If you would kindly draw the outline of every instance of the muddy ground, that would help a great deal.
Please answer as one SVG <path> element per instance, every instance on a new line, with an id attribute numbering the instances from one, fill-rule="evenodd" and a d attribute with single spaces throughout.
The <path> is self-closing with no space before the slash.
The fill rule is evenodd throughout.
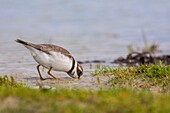
<path id="1" fill-rule="evenodd" d="M 50 79 L 48 75 L 46 73 L 44 77 L 48 79 L 41 81 L 38 74 L 33 74 L 31 75 L 27 73 L 14 73 L 13 75 L 15 78 L 15 80 L 24 84 L 29 87 L 36 88 L 45 88 L 50 89 L 61 88 L 78 89 L 93 89 L 97 90 L 99 89 L 99 85 L 97 81 L 97 77 L 95 76 L 90 75 L 90 73 L 87 73 L 82 76 L 81 79 L 76 79 L 70 78 L 67 74 L 63 73 L 61 74 L 59 73 L 58 75 L 54 74 L 55 77 L 57 77 L 57 79 Z M 100 86 L 101 86 L 106 89 L 110 87 L 108 83 L 107 82 L 109 79 L 109 77 L 105 76 L 101 76 L 100 79 Z"/>

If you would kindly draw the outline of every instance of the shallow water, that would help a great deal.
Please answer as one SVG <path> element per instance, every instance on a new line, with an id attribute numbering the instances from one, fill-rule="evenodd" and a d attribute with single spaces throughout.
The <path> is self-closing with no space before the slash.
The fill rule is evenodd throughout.
<path id="1" fill-rule="evenodd" d="M 143 47 L 144 45 L 142 37 L 142 30 L 145 34 L 149 44 L 154 43 L 158 44 L 161 50 L 163 50 L 163 54 L 169 54 L 170 52 L 169 44 L 170 40 L 170 1 L 166 0 L 143 0 L 139 1 L 133 0 L 129 1 L 123 0 L 109 0 L 105 1 L 101 0 L 87 0 L 83 1 L 77 0 L 73 1 L 65 0 L 47 1 L 37 0 L 35 1 L 31 0 L 27 1 L 19 0 L 15 1 L 11 0 L 0 0 L 0 70 L 0 75 L 9 74 L 16 74 L 20 73 L 27 76 L 37 76 L 37 72 L 35 69 L 36 63 L 31 56 L 28 50 L 21 45 L 14 42 L 15 39 L 19 38 L 36 43 L 54 43 L 62 46 L 70 51 L 76 59 L 80 61 L 97 59 L 102 60 L 111 61 L 120 56 L 125 56 L 128 52 L 127 45 L 131 44 L 137 47 Z M 84 69 L 87 73 L 91 70 L 88 65 L 83 65 Z M 66 75 L 62 73 L 61 75 Z"/>

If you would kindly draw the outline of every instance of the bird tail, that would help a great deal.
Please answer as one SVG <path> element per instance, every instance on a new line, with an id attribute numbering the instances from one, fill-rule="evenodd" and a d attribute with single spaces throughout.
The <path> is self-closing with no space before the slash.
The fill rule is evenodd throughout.
<path id="1" fill-rule="evenodd" d="M 42 50 L 41 49 L 38 45 L 31 43 L 18 39 L 14 40 L 18 43 L 19 43 L 25 46 L 27 49 L 32 50 L 34 49 L 32 48 L 39 50 L 44 51 Z"/>
<path id="2" fill-rule="evenodd" d="M 29 43 L 19 39 L 16 39 L 18 40 L 14 40 L 17 42 L 24 45 L 29 45 L 27 46 L 31 45 Z"/>

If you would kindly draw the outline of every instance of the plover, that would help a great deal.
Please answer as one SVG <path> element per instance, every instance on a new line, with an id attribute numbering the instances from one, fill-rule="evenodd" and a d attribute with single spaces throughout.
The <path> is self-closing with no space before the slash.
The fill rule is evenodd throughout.
<path id="1" fill-rule="evenodd" d="M 45 80 L 42 76 L 40 72 L 39 67 L 42 66 L 48 69 L 49 69 L 47 73 L 53 78 L 56 79 L 56 77 L 51 74 L 51 70 L 65 72 L 71 77 L 74 78 L 78 77 L 79 79 L 83 74 L 83 70 L 82 66 L 78 63 L 70 53 L 70 52 L 63 48 L 59 46 L 51 44 L 36 44 L 30 43 L 19 39 L 15 40 L 15 41 L 23 45 L 28 49 L 35 60 L 38 64 L 37 66 L 37 70 L 41 80 Z"/>

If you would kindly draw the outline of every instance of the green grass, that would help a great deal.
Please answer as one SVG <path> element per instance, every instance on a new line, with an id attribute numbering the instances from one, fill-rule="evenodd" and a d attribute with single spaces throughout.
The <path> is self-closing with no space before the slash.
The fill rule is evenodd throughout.
<path id="1" fill-rule="evenodd" d="M 136 89 L 147 90 L 160 93 L 170 93 L 170 65 L 166 66 L 162 66 L 161 64 L 159 65 L 145 65 L 130 67 L 117 67 L 103 66 L 99 66 L 92 74 L 92 75 L 101 76 L 101 75 L 106 76 L 110 76 L 110 78 L 109 82 L 115 89 L 115 87 L 119 88 L 121 87 L 125 88 Z"/>
<path id="2" fill-rule="evenodd" d="M 170 96 L 168 95 L 155 95 L 151 93 L 147 92 L 138 92 L 133 90 L 121 89 L 104 90 L 96 91 L 74 90 L 62 89 L 58 89 L 53 91 L 49 90 L 39 90 L 22 87 L 16 89 L 6 88 L 2 88 L 1 86 L 0 91 L 0 100 L 1 98 L 0 105 L 0 112 L 3 113 L 28 113 L 32 112 L 41 113 L 51 113 L 55 112 L 60 113 L 115 113 L 122 113 L 126 112 L 133 113 L 154 113 L 169 112 L 170 108 Z"/>
<path id="3" fill-rule="evenodd" d="M 29 112 L 36 113 L 82 113 L 168 113 L 170 110 L 170 103 L 169 86 L 170 66 L 142 65 L 144 66 L 126 68 L 122 67 L 117 68 L 111 67 L 107 67 L 103 66 L 97 69 L 93 74 L 97 76 L 97 80 L 100 85 L 98 86 L 102 87 L 100 83 L 100 76 L 106 75 L 110 77 L 109 84 L 111 82 L 112 88 L 106 90 L 101 88 L 101 90 L 94 90 L 72 89 L 57 89 L 53 90 L 45 89 L 32 89 L 21 84 L 16 82 L 13 77 L 8 78 L 7 76 L 3 77 L 0 77 L 0 113 L 31 113 Z M 152 93 L 149 87 L 157 87 L 162 88 L 161 93 Z"/>
<path id="4" fill-rule="evenodd" d="M 20 83 L 18 83 L 14 80 L 14 76 L 10 76 L 10 79 L 6 74 L 5 76 L 1 77 L 3 76 L 0 76 L 0 87 L 10 88 L 8 87 L 13 88 L 17 88 L 22 86 L 23 88 L 24 85 Z"/>

